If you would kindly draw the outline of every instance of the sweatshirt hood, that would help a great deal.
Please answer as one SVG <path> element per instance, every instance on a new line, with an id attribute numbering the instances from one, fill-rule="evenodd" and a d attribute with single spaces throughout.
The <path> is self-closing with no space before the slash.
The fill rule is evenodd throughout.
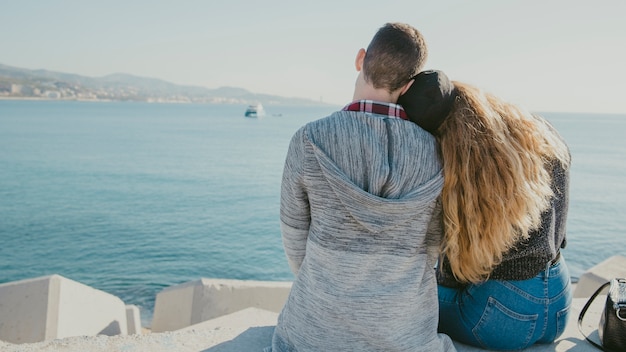
<path id="1" fill-rule="evenodd" d="M 425 211 L 440 194 L 443 187 L 443 179 L 441 170 L 435 174 L 428 180 L 399 198 L 386 198 L 369 193 L 358 186 L 351 180 L 347 176 L 328 155 L 316 145 L 312 144 L 315 156 L 323 172 L 325 178 L 340 201 L 354 219 L 372 233 L 378 233 L 405 223 L 415 218 L 417 214 Z"/>

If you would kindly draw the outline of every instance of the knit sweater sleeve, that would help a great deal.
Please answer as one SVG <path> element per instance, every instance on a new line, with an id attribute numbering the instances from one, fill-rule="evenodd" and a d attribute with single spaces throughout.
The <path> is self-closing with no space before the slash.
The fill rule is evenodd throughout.
<path id="1" fill-rule="evenodd" d="M 280 218 L 281 231 L 284 249 L 291 269 L 295 276 L 298 272 L 300 267 L 305 257 L 306 247 L 310 223 L 310 210 L 309 201 L 304 181 L 303 164 L 305 157 L 305 146 L 303 129 L 300 129 L 292 138 L 288 150 L 284 167 L 281 187 Z"/>

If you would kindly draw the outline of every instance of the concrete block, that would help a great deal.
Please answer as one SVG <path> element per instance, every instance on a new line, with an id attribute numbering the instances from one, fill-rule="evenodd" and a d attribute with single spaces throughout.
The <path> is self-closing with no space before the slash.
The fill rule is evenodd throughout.
<path id="1" fill-rule="evenodd" d="M 47 279 L 33 279 L 0 284 L 0 340 L 13 343 L 36 342 L 51 338 L 56 332 L 56 325 L 53 334 L 52 327 L 47 327 L 54 324 L 54 320 L 52 316 L 57 314 L 49 314 L 49 310 L 54 310 L 49 304 L 50 291 L 52 291 L 54 296 L 58 295 L 58 287 L 49 276 Z"/>
<path id="2" fill-rule="evenodd" d="M 127 334 L 131 335 L 134 334 L 141 334 L 142 332 L 141 322 L 140 315 L 140 311 L 138 307 L 134 305 L 126 305 L 126 314 L 127 330 Z"/>
<path id="3" fill-rule="evenodd" d="M 229 314 L 250 307 L 258 308 L 269 311 L 279 313 L 285 303 L 291 288 L 291 282 L 277 282 L 242 280 L 212 279 L 202 278 L 202 279 L 169 287 L 158 293 L 156 298 L 151 330 L 155 332 L 171 331 Z"/>
<path id="4" fill-rule="evenodd" d="M 626 278 L 626 257 L 622 256 L 612 256 L 589 269 L 581 275 L 573 293 L 573 298 L 590 297 L 601 285 L 614 278 Z"/>
<path id="5" fill-rule="evenodd" d="M 152 321 L 150 328 L 152 332 L 173 331 L 193 324 L 191 320 L 193 306 L 196 287 L 200 281 L 191 281 L 189 282 L 165 288 L 156 295 Z"/>
<path id="6" fill-rule="evenodd" d="M 99 334 L 110 335 L 126 334 L 127 329 L 125 305 L 120 299 L 107 293 L 57 275 L 52 275 L 38 278 L 0 284 L 0 340 L 13 343 L 29 343 L 72 336 L 90 336 Z"/>

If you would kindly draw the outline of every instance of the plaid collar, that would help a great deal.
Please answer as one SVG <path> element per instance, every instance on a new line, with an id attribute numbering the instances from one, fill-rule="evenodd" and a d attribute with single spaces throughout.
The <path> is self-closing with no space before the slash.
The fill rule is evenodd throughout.
<path id="1" fill-rule="evenodd" d="M 376 114 L 382 115 L 386 115 L 390 117 L 403 119 L 408 121 L 408 117 L 403 107 L 397 104 L 380 102 L 375 101 L 371 100 L 359 100 L 351 103 L 345 106 L 342 110 L 345 111 L 357 111 Z"/>

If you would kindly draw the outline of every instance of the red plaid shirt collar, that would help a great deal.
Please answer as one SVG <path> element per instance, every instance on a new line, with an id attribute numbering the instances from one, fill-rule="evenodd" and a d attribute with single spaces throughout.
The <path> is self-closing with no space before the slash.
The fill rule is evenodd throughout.
<path id="1" fill-rule="evenodd" d="M 386 115 L 390 117 L 403 119 L 408 121 L 408 117 L 403 107 L 397 104 L 379 102 L 371 100 L 359 100 L 351 103 L 345 106 L 342 110 L 345 111 L 357 111 L 376 114 L 382 115 Z"/>

